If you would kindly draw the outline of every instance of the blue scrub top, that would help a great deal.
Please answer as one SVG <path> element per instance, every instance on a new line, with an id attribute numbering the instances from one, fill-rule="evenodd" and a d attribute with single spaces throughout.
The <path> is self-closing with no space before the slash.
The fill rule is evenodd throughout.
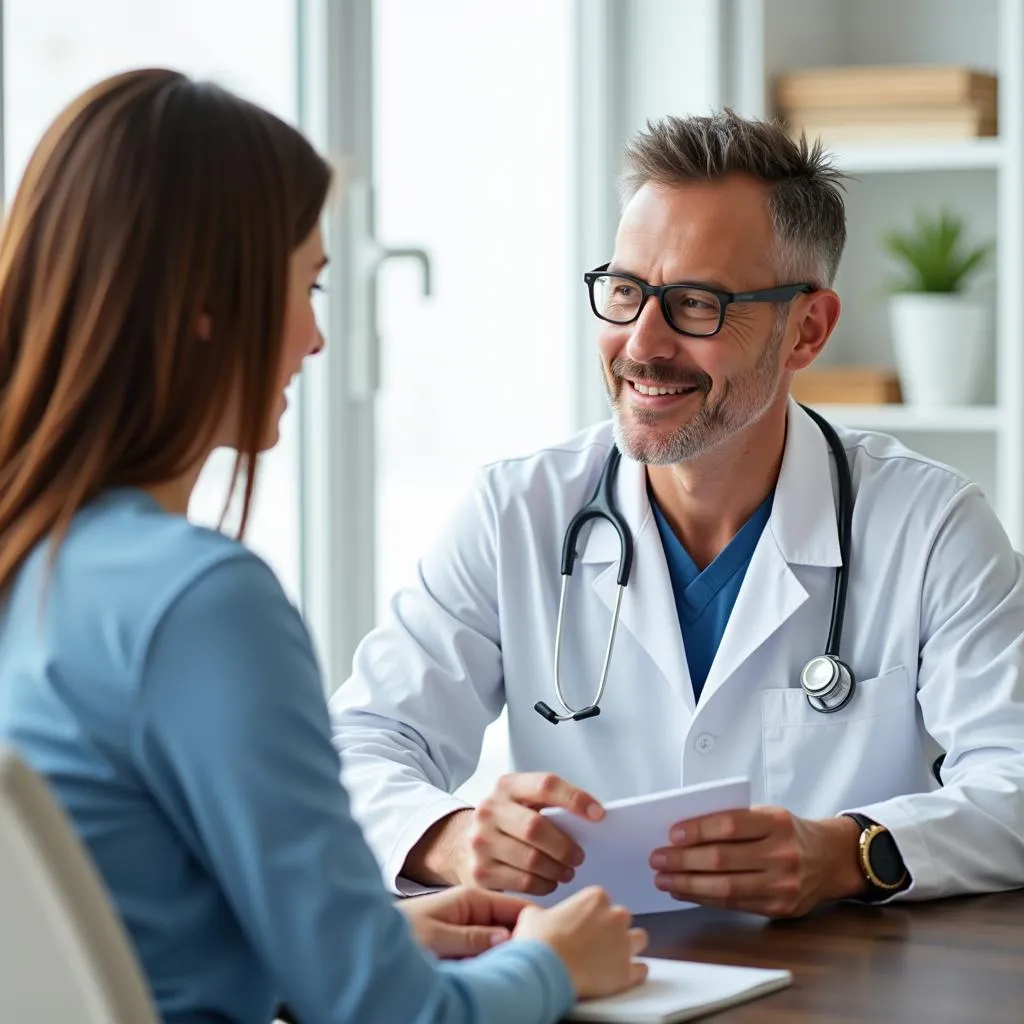
<path id="1" fill-rule="evenodd" d="M 673 531 L 653 496 L 649 495 L 668 565 L 694 696 L 698 701 L 720 643 L 752 555 L 771 512 L 774 492 L 759 506 L 730 542 L 704 570 L 700 570 Z"/>

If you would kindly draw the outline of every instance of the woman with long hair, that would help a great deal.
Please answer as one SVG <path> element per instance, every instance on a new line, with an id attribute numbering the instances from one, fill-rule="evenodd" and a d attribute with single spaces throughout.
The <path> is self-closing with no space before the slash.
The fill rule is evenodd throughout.
<path id="1" fill-rule="evenodd" d="M 243 480 L 242 531 L 252 497 L 259 453 L 275 445 L 287 384 L 323 345 L 310 300 L 326 261 L 319 225 L 331 178 L 329 168 L 297 130 L 223 89 L 164 70 L 140 70 L 106 79 L 73 102 L 46 133 L 27 166 L 0 240 L 0 734 L 50 783 L 99 869 L 138 953 L 160 1015 L 172 1022 L 266 1022 L 285 1000 L 302 1022 L 555 1021 L 580 997 L 614 992 L 642 979 L 644 968 L 633 960 L 646 938 L 600 890 L 589 890 L 546 911 L 504 895 L 458 889 L 396 907 L 350 814 L 331 743 L 321 677 L 305 625 L 268 566 L 236 540 L 187 522 L 189 498 L 210 451 L 223 445 L 237 451 L 232 487 Z M 451 963 L 436 957 L 471 952 L 498 943 L 478 956 Z"/>

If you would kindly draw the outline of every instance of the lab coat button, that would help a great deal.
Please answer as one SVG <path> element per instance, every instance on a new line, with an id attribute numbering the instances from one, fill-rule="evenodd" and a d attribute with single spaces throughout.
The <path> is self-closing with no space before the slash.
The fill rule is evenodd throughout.
<path id="1" fill-rule="evenodd" d="M 697 736 L 695 743 L 695 749 L 700 753 L 707 753 L 711 751 L 715 743 L 715 739 L 710 733 L 702 733 Z"/>

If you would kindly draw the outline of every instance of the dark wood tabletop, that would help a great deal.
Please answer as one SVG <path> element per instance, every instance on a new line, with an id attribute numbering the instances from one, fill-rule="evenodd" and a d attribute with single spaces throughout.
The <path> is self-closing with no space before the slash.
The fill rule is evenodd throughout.
<path id="1" fill-rule="evenodd" d="M 878 907 L 844 904 L 825 907 L 798 921 L 771 921 L 760 917 L 703 908 L 637 918 L 637 923 L 648 929 L 651 938 L 649 956 L 791 970 L 794 980 L 792 987 L 708 1017 L 716 1023 L 882 1022 L 950 1024 L 1024 1024 L 1024 895 L 1023 891 L 918 903 L 899 903 Z"/>

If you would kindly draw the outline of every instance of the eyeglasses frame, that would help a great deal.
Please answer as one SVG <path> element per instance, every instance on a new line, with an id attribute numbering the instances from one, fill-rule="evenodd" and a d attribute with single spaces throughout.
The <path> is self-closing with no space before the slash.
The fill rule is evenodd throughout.
<path id="1" fill-rule="evenodd" d="M 610 262 L 583 274 L 588 291 L 592 312 L 601 320 L 617 326 L 626 326 L 636 322 L 642 313 L 648 299 L 652 296 L 657 297 L 662 314 L 669 327 L 681 335 L 700 338 L 714 337 L 723 327 L 728 306 L 735 303 L 762 302 L 774 303 L 791 301 L 797 294 L 806 294 L 817 290 L 816 286 L 806 282 L 744 292 L 728 292 L 700 282 L 676 282 L 660 285 L 652 285 L 633 275 L 618 271 L 612 272 L 608 270 Z M 713 331 L 699 334 L 681 329 L 674 323 L 669 315 L 665 296 L 666 292 L 678 288 L 693 288 L 705 291 L 715 296 L 720 303 L 718 325 Z M 594 293 L 594 286 L 598 279 L 607 276 L 621 277 L 637 285 L 643 294 L 636 311 L 630 319 L 623 321 L 609 319 L 598 311 Z"/>

